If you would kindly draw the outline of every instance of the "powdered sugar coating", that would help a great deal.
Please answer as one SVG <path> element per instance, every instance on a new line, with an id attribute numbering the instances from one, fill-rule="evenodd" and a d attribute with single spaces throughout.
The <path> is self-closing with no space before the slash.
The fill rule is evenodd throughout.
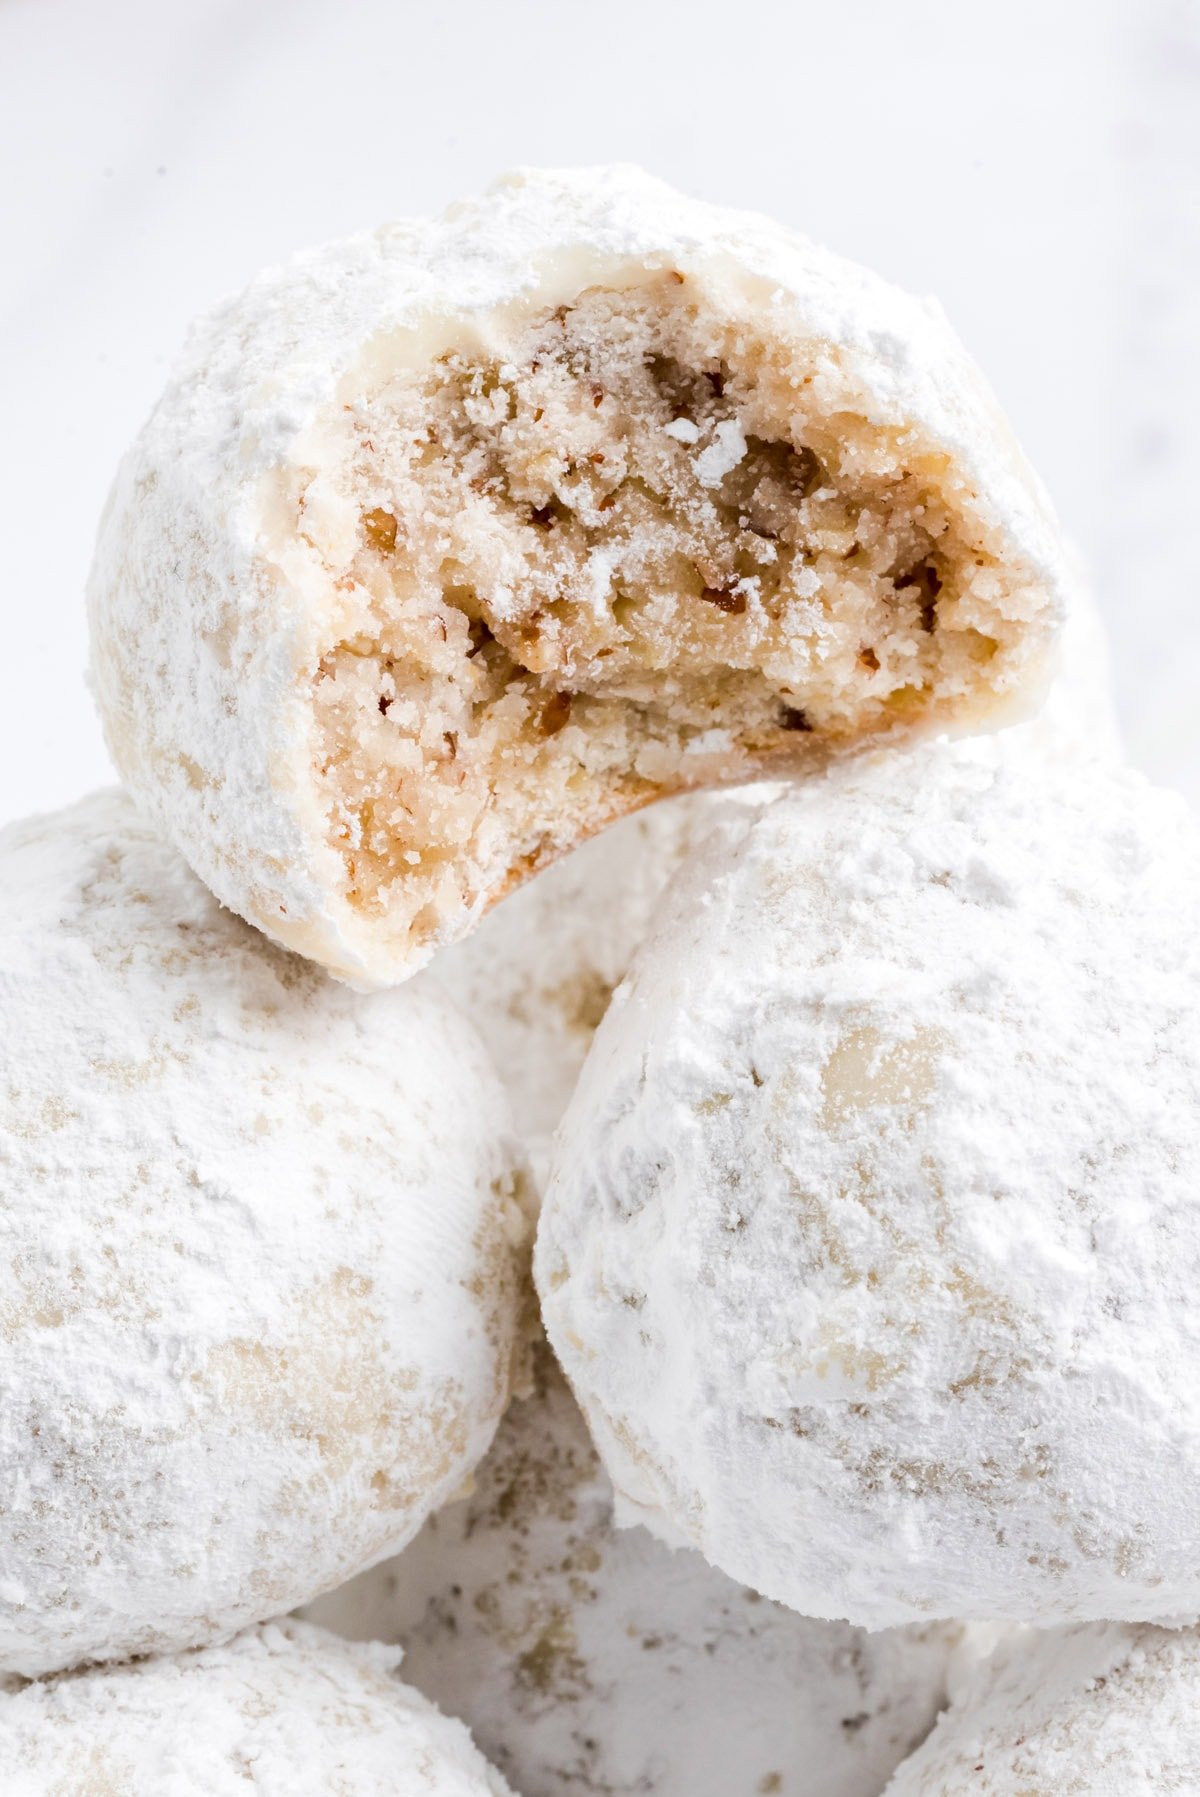
<path id="1" fill-rule="evenodd" d="M 1108 1624 L 1023 1635 L 1001 1645 L 943 1717 L 931 1738 L 901 1769 L 886 1789 L 889 1797 L 1084 1797 L 1165 1797 L 1200 1790 L 1200 1639 L 1195 1632 Z"/>
<path id="2" fill-rule="evenodd" d="M 546 1165 L 550 1137 L 567 1106 L 593 1034 L 648 927 L 656 903 L 673 874 L 719 820 L 779 790 L 763 784 L 734 794 L 679 795 L 623 819 L 537 876 L 488 913 L 469 937 L 447 947 L 417 980 L 442 987 L 475 1024 L 510 1094 L 517 1126 L 538 1172 Z"/>
<path id="3" fill-rule="evenodd" d="M 726 1797 L 730 1791 L 775 1792 L 781 1797 L 877 1797 L 891 1770 L 929 1728 L 945 1697 L 947 1666 L 962 1655 L 962 1628 L 942 1625 L 878 1634 L 802 1618 L 731 1582 L 689 1549 L 673 1553 L 643 1531 L 614 1528 L 611 1491 L 561 1374 L 546 1350 L 539 1359 L 538 1390 L 509 1409 L 469 1498 L 440 1512 L 402 1555 L 312 1606 L 313 1618 L 357 1637 L 400 1641 L 407 1680 L 469 1724 L 478 1743 L 524 1797 L 566 1797 L 582 1788 L 609 1797 Z"/>
<path id="4" fill-rule="evenodd" d="M 91 585 L 93 678 L 113 753 L 127 781 L 222 900 L 278 939 L 366 986 L 406 976 L 431 952 L 390 948 L 345 898 L 345 868 L 329 842 L 327 806 L 312 775 L 319 748 L 304 684 L 323 653 L 330 584 L 302 545 L 278 554 L 271 547 L 271 481 L 283 469 L 322 465 L 325 422 L 353 373 L 408 332 L 419 354 L 438 354 L 449 335 L 512 303 L 554 305 L 597 283 L 670 267 L 743 283 L 757 313 L 832 346 L 853 368 L 875 422 L 918 428 L 962 473 L 990 524 L 1044 593 L 1046 617 L 1031 633 L 1031 675 L 1061 593 L 1061 552 L 1043 493 L 1021 461 L 994 400 L 932 302 L 920 303 L 764 219 L 690 202 L 633 169 L 519 174 L 436 221 L 406 221 L 308 253 L 267 274 L 197 327 L 169 387 L 122 467 L 102 525 Z M 481 906 L 476 901 L 452 927 L 461 935 Z"/>
<path id="5" fill-rule="evenodd" d="M 487 1446 L 506 1399 L 523 1290 L 518 1165 L 506 1099 L 474 1033 L 440 997 L 427 991 L 360 999 L 228 914 L 116 792 L 0 833 L 0 997 L 5 1021 L 0 1105 L 0 1668 L 28 1673 L 213 1640 L 311 1596 L 401 1546 L 460 1484 Z"/>
<path id="6" fill-rule="evenodd" d="M 600 1030 L 564 1124 L 534 1258 L 545 1319 L 629 1516 L 698 1546 L 728 1573 L 803 1611 L 878 1627 L 939 1614 L 1043 1622 L 1091 1617 L 1170 1618 L 1200 1611 L 1192 1518 L 1200 1449 L 1200 1330 L 1191 1296 L 1200 1268 L 1194 1197 L 1200 1146 L 1200 842 L 1185 806 L 1129 772 L 1040 762 L 972 744 L 881 758 L 816 782 L 719 835 L 670 890 L 655 927 Z"/>
<path id="7" fill-rule="evenodd" d="M 396 1650 L 348 1643 L 311 1626 L 291 1621 L 250 1630 L 224 1646 L 58 1677 L 0 1695 L 0 1772 L 7 1797 L 371 1797 L 416 1797 L 510 1797 L 506 1784 L 475 1749 L 465 1728 L 398 1681 Z"/>

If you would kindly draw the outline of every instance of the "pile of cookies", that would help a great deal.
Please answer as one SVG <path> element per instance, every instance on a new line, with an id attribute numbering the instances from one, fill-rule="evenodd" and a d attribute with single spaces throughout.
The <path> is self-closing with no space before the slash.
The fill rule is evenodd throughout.
<path id="1" fill-rule="evenodd" d="M 1200 835 L 1184 806 L 1121 765 L 1099 625 L 1046 502 L 984 384 L 938 313 L 764 220 L 691 203 L 631 169 L 515 176 L 478 201 L 303 255 L 203 321 L 119 474 L 101 526 L 90 591 L 94 690 L 125 786 L 0 833 L 0 982 L 6 1020 L 0 1178 L 0 1782 L 5 1797 L 220 1797 L 239 1792 L 848 1797 L 1170 1792 L 1200 1788 L 1200 1533 L 1193 1520 L 1199 1463 Z"/>

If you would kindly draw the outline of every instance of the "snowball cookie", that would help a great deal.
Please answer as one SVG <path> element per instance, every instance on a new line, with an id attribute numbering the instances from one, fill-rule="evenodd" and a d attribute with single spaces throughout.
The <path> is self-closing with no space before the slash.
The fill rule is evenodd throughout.
<path id="1" fill-rule="evenodd" d="M 334 1628 L 403 1643 L 405 1678 L 470 1726 L 479 1744 L 525 1797 L 576 1797 L 582 1789 L 618 1797 L 713 1797 L 774 1792 L 783 1797 L 877 1797 L 894 1767 L 927 1732 L 945 1698 L 948 1664 L 959 1657 L 960 1628 L 941 1625 L 876 1634 L 803 1618 L 734 1584 L 689 1550 L 673 1553 L 642 1530 L 614 1530 L 611 1492 L 563 1379 L 544 1350 L 536 1395 L 509 1408 L 470 1499 L 442 1510 L 404 1554 L 313 1605 L 311 1613 Z"/>
<path id="2" fill-rule="evenodd" d="M 464 1727 L 397 1679 L 398 1652 L 378 1645 L 352 1645 L 315 1627 L 291 1621 L 250 1630 L 227 1644 L 126 1665 L 65 1674 L 0 1697 L 0 1785 L 9 1797 L 282 1797 L 505 1797 L 509 1789 L 476 1749 Z"/>
<path id="3" fill-rule="evenodd" d="M 681 874 L 597 1036 L 560 1134 L 534 1261 L 547 1324 L 630 1516 L 695 1545 L 732 1576 L 802 1611 L 874 1627 L 952 1614 L 992 1620 L 1154 1619 L 1200 1612 L 1194 1500 L 1200 1473 L 1200 1212 L 1200 837 L 1183 802 L 1109 766 L 978 758 L 971 744 L 879 756 L 812 782 L 715 841 Z"/>
<path id="4" fill-rule="evenodd" d="M 992 1662 L 981 1668 L 975 1687 L 949 1710 L 930 1739 L 887 1786 L 887 1797 L 1061 1797 L 1073 1792 L 1092 1797 L 1177 1797 L 1200 1790 L 1200 1640 L 1193 1630 L 1181 1633 L 1148 1627 L 1078 1625 L 1070 1629 L 1028 1636 L 998 1650 Z"/>
<path id="5" fill-rule="evenodd" d="M 408 220 L 301 256 L 204 320 L 119 475 L 102 526 L 91 586 L 94 684 L 116 760 L 133 789 L 222 899 L 275 937 L 364 986 L 403 978 L 530 873 L 616 817 L 668 792 L 813 767 L 859 741 L 1027 702 L 1053 635 L 1061 581 L 1058 533 L 990 393 L 934 305 L 915 301 L 764 219 L 696 204 L 631 169 L 519 174 L 436 221 Z"/>
<path id="6" fill-rule="evenodd" d="M 111 792 L 0 833 L 0 1667 L 33 1675 L 71 1664 L 209 1641 L 312 1596 L 401 1546 L 460 1484 L 486 1448 L 507 1397 L 522 1292 L 518 1182 L 506 1100 L 473 1031 L 434 993 L 358 997 L 232 918 L 136 816 L 127 798 Z"/>

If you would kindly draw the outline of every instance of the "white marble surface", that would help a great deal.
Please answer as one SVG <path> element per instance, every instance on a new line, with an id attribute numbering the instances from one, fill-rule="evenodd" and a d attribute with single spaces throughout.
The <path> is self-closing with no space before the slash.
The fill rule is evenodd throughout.
<path id="1" fill-rule="evenodd" d="M 190 314 L 291 248 L 402 212 L 433 209 L 510 164 L 632 158 L 697 193 L 774 212 L 908 285 L 936 292 L 987 371 L 1091 564 L 1115 639 L 1119 698 L 1135 760 L 1200 799 L 1200 720 L 1191 667 L 1200 657 L 1200 578 L 1191 544 L 1200 481 L 1200 10 L 1195 0 L 908 0 L 610 1 L 606 6 L 467 0 L 0 0 L 0 504 L 7 681 L 0 721 L 0 818 L 60 803 L 107 776 L 107 763 L 85 691 L 81 587 L 111 466 L 154 397 Z"/>

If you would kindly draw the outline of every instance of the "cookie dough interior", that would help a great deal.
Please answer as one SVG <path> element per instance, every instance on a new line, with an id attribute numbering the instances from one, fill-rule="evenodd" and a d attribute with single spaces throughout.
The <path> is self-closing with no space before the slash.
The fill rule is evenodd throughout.
<path id="1" fill-rule="evenodd" d="M 342 535 L 336 631 L 312 678 L 320 787 L 328 796 L 330 839 L 344 858 L 347 900 L 367 918 L 421 940 L 435 940 L 446 915 L 480 906 L 604 822 L 662 793 L 822 759 L 832 749 L 928 712 L 953 714 L 1005 684 L 1009 651 L 1038 602 L 1003 563 L 950 456 L 913 432 L 874 423 L 854 407 L 857 388 L 829 344 L 784 345 L 710 297 L 696 278 L 667 271 L 632 288 L 590 287 L 569 304 L 493 327 L 420 368 L 383 365 L 344 398 L 336 456 L 320 470 L 296 470 L 292 517 L 310 547 Z"/>

